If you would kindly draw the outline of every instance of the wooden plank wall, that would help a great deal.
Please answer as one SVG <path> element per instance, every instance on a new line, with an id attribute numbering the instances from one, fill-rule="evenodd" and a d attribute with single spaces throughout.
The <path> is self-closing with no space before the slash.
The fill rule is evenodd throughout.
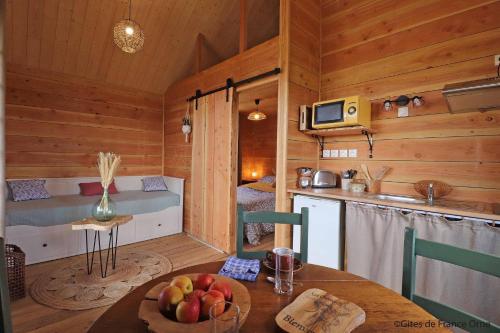
<path id="1" fill-rule="evenodd" d="M 373 99 L 372 114 L 375 142 L 373 159 L 368 159 L 367 144 L 363 136 L 339 137 L 329 141 L 328 149 L 358 149 L 358 157 L 353 159 L 320 159 L 320 167 L 338 171 L 365 163 L 373 170 L 387 164 L 393 168 L 382 184 L 382 192 L 413 194 L 413 182 L 424 179 L 444 180 L 455 188 L 449 198 L 497 202 L 500 194 L 500 111 L 450 114 L 441 93 L 443 86 L 448 83 L 496 76 L 496 69 L 493 65 L 493 55 L 499 53 L 500 29 L 500 1 L 474 0 L 463 1 L 415 0 L 400 2 L 396 7 L 393 0 L 367 1 L 346 1 L 324 0 L 322 4 L 321 79 L 321 99 L 327 99 L 360 94 Z M 386 112 L 381 110 L 382 100 L 387 97 L 393 98 L 400 94 L 417 94 L 425 96 L 426 104 L 423 108 L 410 108 L 408 118 L 397 118 L 397 111 Z"/>
<path id="2" fill-rule="evenodd" d="M 0 160 L 0 186 L 5 189 L 5 128 L 5 99 L 1 97 L 0 102 Z M 5 66 L 4 61 L 5 57 L 4 42 L 4 33 L 5 11 L 5 4 L 3 1 L 0 5 L 0 53 L 0 87 L 1 91 L 5 91 Z M 5 209 L 6 197 L 5 190 L 0 195 L 0 212 L 1 216 L 4 216 Z M 3 217 L 0 221 L 0 238 L 5 238 L 5 222 Z"/>
<path id="3" fill-rule="evenodd" d="M 239 146 L 241 158 L 242 179 L 249 180 L 253 179 L 252 174 L 253 171 L 257 172 L 257 179 L 266 175 L 271 175 L 275 174 L 276 166 L 276 149 L 277 127 L 277 114 L 268 114 L 266 119 L 262 121 L 252 121 L 247 119 L 248 114 L 240 114 L 239 119 Z"/>
<path id="4" fill-rule="evenodd" d="M 224 85 L 227 78 L 231 77 L 236 81 L 271 70 L 278 66 L 278 37 L 274 38 L 210 68 L 176 83 L 169 88 L 164 95 L 165 111 L 164 134 L 164 175 L 186 178 L 184 204 L 184 230 L 196 237 L 200 237 L 198 230 L 201 230 L 201 226 L 192 224 L 190 219 L 191 195 L 191 142 L 185 143 L 184 136 L 181 131 L 181 121 L 187 107 L 186 99 L 195 93 L 196 88 L 205 91 Z"/>
<path id="5" fill-rule="evenodd" d="M 135 175 L 162 174 L 162 125 L 163 119 L 162 96 L 114 87 L 60 74 L 25 69 L 8 64 L 6 78 L 6 178 L 64 177 L 97 176 L 96 161 L 98 151 L 112 151 L 122 155 L 122 164 L 118 175 Z"/>
<path id="6" fill-rule="evenodd" d="M 320 87 L 320 25 L 321 11 L 320 0 L 281 0 L 280 5 L 280 65 L 283 71 L 283 75 L 280 80 L 278 97 L 279 109 L 284 111 L 278 121 L 277 182 L 276 190 L 277 196 L 276 207 L 277 211 L 291 211 L 291 201 L 285 190 L 290 187 L 295 187 L 297 178 L 295 168 L 305 166 L 316 168 L 318 164 L 318 152 L 316 144 L 313 138 L 298 131 L 299 106 L 303 104 L 309 105 L 318 100 Z M 284 225 L 277 225 L 275 235 L 275 246 L 291 246 L 291 227 Z"/>
<path id="7" fill-rule="evenodd" d="M 294 0 L 290 2 L 290 56 L 288 106 L 288 120 L 287 187 L 292 187 L 296 184 L 297 178 L 296 168 L 304 166 L 316 168 L 318 161 L 318 152 L 317 145 L 314 139 L 298 131 L 299 106 L 303 104 L 310 105 L 318 100 L 319 96 L 320 82 L 320 27 L 321 10 L 320 1 Z"/>
<path id="8" fill-rule="evenodd" d="M 315 140 L 311 137 L 302 133 L 298 130 L 299 106 L 303 104 L 309 105 L 318 100 L 320 87 L 320 26 L 321 8 L 319 0 L 312 1 L 306 0 L 291 0 L 290 5 L 290 13 L 289 74 L 288 116 L 287 165 L 287 187 L 294 187 L 297 179 L 296 168 L 304 166 L 317 168 L 319 154 Z"/>

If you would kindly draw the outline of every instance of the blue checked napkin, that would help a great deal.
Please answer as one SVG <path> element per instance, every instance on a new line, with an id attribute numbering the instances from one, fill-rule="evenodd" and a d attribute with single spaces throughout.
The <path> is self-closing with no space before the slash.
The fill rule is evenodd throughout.
<path id="1" fill-rule="evenodd" d="M 230 256 L 226 261 L 224 265 L 219 272 L 219 274 L 228 277 L 241 280 L 256 281 L 257 276 L 260 270 L 260 263 L 258 259 L 242 259 L 232 256 Z"/>

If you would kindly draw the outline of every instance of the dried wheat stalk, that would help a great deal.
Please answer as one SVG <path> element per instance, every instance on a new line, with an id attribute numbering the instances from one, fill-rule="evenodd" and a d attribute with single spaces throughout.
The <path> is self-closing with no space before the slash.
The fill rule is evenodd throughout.
<path id="1" fill-rule="evenodd" d="M 97 164 L 101 179 L 101 184 L 105 192 L 106 192 L 109 186 L 112 182 L 115 175 L 120 164 L 121 160 L 120 156 L 114 154 L 109 152 L 107 153 L 100 152 L 98 155 Z M 103 209 L 107 211 L 109 203 L 107 197 L 103 196 L 100 201 L 100 205 Z"/>
<path id="2" fill-rule="evenodd" d="M 98 157 L 97 164 L 101 179 L 101 184 L 104 189 L 107 190 L 109 186 L 112 182 L 115 175 L 120 164 L 121 160 L 120 156 L 116 155 L 113 153 L 107 153 L 99 152 Z"/>

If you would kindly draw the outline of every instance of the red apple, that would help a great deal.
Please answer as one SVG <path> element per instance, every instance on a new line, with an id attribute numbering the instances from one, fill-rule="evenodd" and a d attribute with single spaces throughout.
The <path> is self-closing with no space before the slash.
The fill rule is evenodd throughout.
<path id="1" fill-rule="evenodd" d="M 212 275 L 208 274 L 199 274 L 194 284 L 194 288 L 196 289 L 200 289 L 206 291 L 207 291 L 209 287 L 214 281 L 214 279 Z"/>
<path id="2" fill-rule="evenodd" d="M 190 278 L 186 276 L 179 276 L 174 278 L 170 284 L 172 286 L 176 286 L 181 289 L 184 295 L 190 294 L 193 290 L 193 286 L 192 282 Z"/>
<path id="3" fill-rule="evenodd" d="M 201 300 L 201 299 L 205 293 L 205 291 L 200 289 L 196 289 L 189 295 L 187 296 L 190 297 L 196 297 Z"/>
<path id="4" fill-rule="evenodd" d="M 201 311 L 202 317 L 207 318 L 209 317 L 209 311 L 211 306 L 217 303 L 216 308 L 214 315 L 217 316 L 223 313 L 225 308 L 224 299 L 224 295 L 220 291 L 216 290 L 210 290 L 204 294 L 201 299 L 202 303 Z"/>
<path id="5" fill-rule="evenodd" d="M 200 301 L 198 297 L 189 297 L 187 301 L 182 301 L 177 305 L 176 312 L 176 317 L 179 322 L 186 323 L 193 323 L 197 322 L 200 314 Z"/>
<path id="6" fill-rule="evenodd" d="M 232 297 L 232 292 L 231 287 L 227 283 L 220 281 L 216 281 L 210 286 L 209 290 L 215 290 L 219 291 L 223 294 L 226 301 L 230 301 Z"/>
<path id="7" fill-rule="evenodd" d="M 167 315 L 174 312 L 177 304 L 183 300 L 184 296 L 182 292 L 178 287 L 174 286 L 166 286 L 160 293 L 158 299 L 158 306 L 161 313 L 166 316 Z"/>

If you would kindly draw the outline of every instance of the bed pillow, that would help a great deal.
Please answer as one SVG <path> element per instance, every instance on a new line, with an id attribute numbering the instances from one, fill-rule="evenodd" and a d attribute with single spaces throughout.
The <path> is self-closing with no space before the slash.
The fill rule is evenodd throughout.
<path id="1" fill-rule="evenodd" d="M 32 200 L 45 199 L 50 198 L 50 194 L 47 191 L 44 186 L 46 181 L 39 179 L 32 179 L 28 180 L 21 180 L 7 181 L 8 186 L 11 192 L 13 202 L 14 201 L 23 201 Z"/>
<path id="2" fill-rule="evenodd" d="M 161 191 L 166 191 L 168 190 L 167 185 L 166 185 L 162 176 L 157 176 L 153 177 L 147 177 L 142 179 L 144 192 Z"/>
<path id="3" fill-rule="evenodd" d="M 275 176 L 267 175 L 269 176 L 265 176 L 259 179 L 258 182 L 263 183 L 267 183 L 271 184 L 275 183 L 276 179 L 276 177 Z"/>
<path id="4" fill-rule="evenodd" d="M 103 188 L 100 182 L 90 182 L 86 183 L 80 183 L 78 184 L 80 188 L 80 194 L 85 196 L 102 195 L 103 193 Z M 113 182 L 109 185 L 108 189 L 108 193 L 110 194 L 114 194 L 118 193 L 118 192 L 113 180 Z"/>

